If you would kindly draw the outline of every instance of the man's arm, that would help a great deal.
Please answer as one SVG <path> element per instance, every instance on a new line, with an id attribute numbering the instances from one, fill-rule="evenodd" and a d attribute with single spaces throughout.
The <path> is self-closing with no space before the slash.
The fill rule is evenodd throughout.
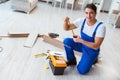
<path id="1" fill-rule="evenodd" d="M 95 37 L 95 42 L 89 42 L 82 40 L 81 43 L 87 46 L 96 50 L 99 48 L 100 48 L 100 46 L 102 43 L 104 39 L 104 38 L 97 37 L 96 39 Z"/>
<path id="2" fill-rule="evenodd" d="M 75 42 L 79 42 L 93 49 L 98 50 L 96 49 L 100 48 L 101 45 L 104 39 L 103 37 L 97 37 L 95 38 L 95 42 L 89 42 L 84 40 L 79 37 L 78 37 L 74 39 Z"/>

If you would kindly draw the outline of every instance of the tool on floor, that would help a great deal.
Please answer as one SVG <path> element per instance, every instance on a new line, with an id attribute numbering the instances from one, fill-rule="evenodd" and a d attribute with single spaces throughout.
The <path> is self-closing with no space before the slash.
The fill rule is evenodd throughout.
<path id="1" fill-rule="evenodd" d="M 51 50 L 47 50 L 47 53 L 51 52 L 49 51 Z"/>
<path id="2" fill-rule="evenodd" d="M 34 57 L 36 58 L 40 56 L 40 57 L 47 56 L 47 54 L 43 53 L 39 53 L 41 54 L 35 54 Z"/>
<path id="3" fill-rule="evenodd" d="M 50 58 L 49 63 L 51 68 L 54 75 L 63 75 L 64 71 L 64 70 L 67 66 L 65 59 L 61 56 L 55 55 L 51 55 L 50 53 L 49 58 Z"/>
<path id="4" fill-rule="evenodd" d="M 55 33 L 48 33 L 49 37 L 54 38 L 60 37 L 59 36 L 59 34 Z"/>
<path id="5" fill-rule="evenodd" d="M 45 69 L 49 69 L 49 67 L 48 66 L 44 66 Z"/>

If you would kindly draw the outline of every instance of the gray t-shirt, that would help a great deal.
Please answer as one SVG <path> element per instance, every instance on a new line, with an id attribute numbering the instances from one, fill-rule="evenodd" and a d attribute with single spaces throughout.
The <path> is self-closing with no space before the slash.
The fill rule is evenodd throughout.
<path id="1" fill-rule="evenodd" d="M 94 31 L 97 26 L 100 22 L 101 21 L 97 21 L 94 25 L 90 26 L 89 27 L 85 21 L 85 24 L 84 25 L 83 32 L 89 36 L 93 37 L 92 36 Z M 104 24 L 100 24 L 102 25 L 99 25 L 98 29 L 97 29 L 95 37 L 105 37 L 106 29 L 105 25 Z M 81 29 L 84 19 L 80 18 L 76 20 L 72 23 L 76 26 L 76 27 Z M 80 35 L 81 35 L 81 34 L 80 33 Z"/>

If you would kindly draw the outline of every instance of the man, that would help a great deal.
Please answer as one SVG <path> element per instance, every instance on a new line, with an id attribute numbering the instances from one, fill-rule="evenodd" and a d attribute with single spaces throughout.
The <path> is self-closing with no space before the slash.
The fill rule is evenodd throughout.
<path id="1" fill-rule="evenodd" d="M 97 9 L 95 5 L 93 4 L 87 4 L 85 7 L 84 12 L 85 10 L 85 19 L 78 19 L 72 23 L 70 24 L 68 24 L 69 20 L 69 17 L 66 17 L 64 21 L 64 30 L 71 30 L 79 27 L 80 29 L 80 35 L 76 35 L 76 34 L 72 36 L 76 36 L 76 38 L 72 37 L 74 38 L 67 38 L 62 42 L 67 46 L 64 46 L 66 52 L 67 60 L 68 60 L 67 63 L 68 66 L 72 65 L 76 65 L 77 64 L 75 56 L 73 50 L 80 51 L 78 52 L 82 52 L 82 55 L 80 60 L 77 66 L 78 72 L 81 74 L 86 74 L 90 69 L 95 62 L 98 56 L 100 51 L 100 47 L 104 39 L 105 35 L 106 29 L 102 22 L 101 22 L 96 19 Z M 68 46 L 69 46 L 70 47 L 66 47 Z"/>

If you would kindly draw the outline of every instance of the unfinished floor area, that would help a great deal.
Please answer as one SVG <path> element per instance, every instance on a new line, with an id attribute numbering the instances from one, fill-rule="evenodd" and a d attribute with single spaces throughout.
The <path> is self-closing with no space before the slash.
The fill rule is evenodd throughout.
<path id="1" fill-rule="evenodd" d="M 64 50 L 56 47 L 45 42 L 44 42 L 42 38 L 38 38 L 32 48 L 25 47 L 23 46 L 27 38 L 28 37 L 9 37 L 8 32 L 15 33 L 26 33 L 37 32 L 40 34 L 47 34 L 51 32 L 57 33 L 60 35 L 58 39 L 62 41 L 65 37 L 72 37 L 72 33 L 71 31 L 67 31 L 67 32 L 63 30 L 63 25 L 64 19 L 67 15 L 71 18 L 71 22 L 80 17 L 84 19 L 84 15 L 83 11 L 79 10 L 63 9 L 65 8 L 54 7 L 50 4 L 48 4 L 44 2 L 38 2 L 37 7 L 29 14 L 27 14 L 23 12 L 16 11 L 11 9 L 11 2 L 10 1 L 0 4 L 0 35 L 2 38 L 0 41 L 0 45 L 3 49 L 0 53 L 0 80 L 120 80 L 120 60 L 119 62 L 120 56 L 120 36 L 119 38 L 120 33 L 120 29 L 118 28 L 114 28 L 112 25 L 108 24 L 108 14 L 104 13 L 98 13 L 97 18 L 105 23 L 106 27 L 107 30 L 105 39 L 101 47 L 100 58 L 99 63 L 93 66 L 88 74 L 84 75 L 79 74 L 76 68 L 76 66 L 68 67 L 64 70 L 64 75 L 54 76 L 49 65 L 49 60 L 46 60 L 46 55 L 45 57 L 41 57 L 35 58 L 34 55 L 36 54 L 43 53 L 47 53 L 47 50 L 59 51 L 64 52 Z M 75 30 L 75 34 L 79 34 L 79 30 Z M 76 55 L 78 61 L 80 60 L 80 56 Z M 49 70 L 44 68 L 45 66 L 49 66 Z"/>

